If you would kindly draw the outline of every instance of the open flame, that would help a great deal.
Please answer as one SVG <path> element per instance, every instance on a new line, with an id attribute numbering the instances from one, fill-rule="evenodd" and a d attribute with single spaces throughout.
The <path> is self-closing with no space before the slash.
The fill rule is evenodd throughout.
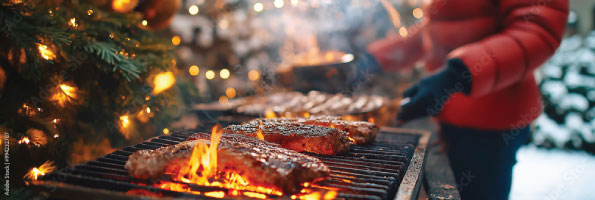
<path id="1" fill-rule="evenodd" d="M 229 189 L 226 194 L 226 191 L 205 192 L 203 195 L 218 198 L 223 198 L 227 195 L 236 196 L 242 195 L 257 198 L 266 199 L 268 194 L 272 194 L 278 196 L 283 196 L 282 192 L 276 189 L 263 186 L 253 185 L 243 176 L 232 171 L 219 171 L 217 168 L 217 148 L 221 138 L 222 132 L 221 126 L 218 124 L 212 128 L 210 141 L 204 140 L 200 140 L 194 148 L 188 164 L 184 166 L 178 171 L 175 172 L 169 171 L 165 173 L 174 174 L 173 179 L 175 181 L 191 184 L 224 188 Z M 169 190 L 194 193 L 195 194 L 201 194 L 200 192 L 194 191 L 185 184 L 164 181 L 157 186 L 161 188 Z M 238 192 L 239 189 L 244 192 Z"/>
<path id="2" fill-rule="evenodd" d="M 31 180 L 37 180 L 39 176 L 40 177 L 43 176 L 47 173 L 52 172 L 55 168 L 52 161 L 47 161 L 44 163 L 39 167 L 35 167 L 30 170 L 25 176 L 26 179 Z"/>

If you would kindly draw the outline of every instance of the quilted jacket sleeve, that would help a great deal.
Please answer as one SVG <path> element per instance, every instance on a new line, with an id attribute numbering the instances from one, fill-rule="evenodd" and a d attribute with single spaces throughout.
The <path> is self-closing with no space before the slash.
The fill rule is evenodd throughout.
<path id="1" fill-rule="evenodd" d="M 496 90 L 508 87 L 522 80 L 529 75 L 552 55 L 560 44 L 565 28 L 568 12 L 568 0 L 502 0 L 499 7 L 503 22 L 503 26 L 500 32 L 477 42 L 468 44 L 460 47 L 451 52 L 448 57 L 461 59 L 468 68 L 470 73 L 466 76 L 472 80 L 471 92 L 469 96 L 482 96 Z"/>

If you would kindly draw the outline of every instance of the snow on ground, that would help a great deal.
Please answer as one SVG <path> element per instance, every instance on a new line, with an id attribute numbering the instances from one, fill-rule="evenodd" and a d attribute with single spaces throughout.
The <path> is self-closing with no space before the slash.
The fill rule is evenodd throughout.
<path id="1" fill-rule="evenodd" d="M 595 199 L 595 156 L 584 152 L 561 150 L 557 149 L 549 150 L 532 146 L 524 146 L 519 151 L 517 155 L 518 162 L 515 166 L 513 173 L 513 180 L 510 200 L 540 199 L 548 200 L 561 199 Z"/>

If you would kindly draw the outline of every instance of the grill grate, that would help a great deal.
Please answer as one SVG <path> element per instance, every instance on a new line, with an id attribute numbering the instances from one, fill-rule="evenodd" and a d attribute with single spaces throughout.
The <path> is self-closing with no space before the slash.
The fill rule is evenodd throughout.
<path id="1" fill-rule="evenodd" d="M 367 146 L 355 146 L 347 153 L 335 156 L 329 156 L 310 154 L 328 165 L 331 170 L 331 176 L 310 186 L 314 188 L 331 188 L 338 189 L 337 198 L 352 199 L 394 199 L 410 165 L 419 142 L 422 135 L 417 134 L 397 133 L 382 129 L 373 145 Z M 182 198 L 190 198 L 213 199 L 209 197 L 188 193 L 166 190 L 152 186 L 151 182 L 130 177 L 124 167 L 129 155 L 138 150 L 145 149 L 156 149 L 160 147 L 175 144 L 184 141 L 195 132 L 209 132 L 210 125 L 204 128 L 191 131 L 180 131 L 157 137 L 142 143 L 119 150 L 84 164 L 54 172 L 42 177 L 37 185 L 47 187 L 51 183 L 53 187 L 61 187 L 65 184 L 90 188 L 91 193 L 99 188 L 121 196 L 127 197 L 126 192 L 136 189 L 150 192 L 150 194 L 160 194 L 165 197 Z M 226 189 L 193 185 L 189 187 L 202 192 L 215 191 L 228 191 Z M 60 198 L 73 198 L 67 195 Z M 61 184 L 56 186 L 56 182 Z"/>

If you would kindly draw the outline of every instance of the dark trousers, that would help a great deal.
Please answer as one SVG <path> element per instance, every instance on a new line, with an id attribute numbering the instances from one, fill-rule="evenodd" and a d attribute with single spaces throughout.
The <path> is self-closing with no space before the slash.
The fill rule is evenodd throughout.
<path id="1" fill-rule="evenodd" d="M 447 149 L 450 163 L 456 179 L 458 189 L 463 200 L 485 200 L 492 199 L 496 200 L 507 199 L 510 192 L 512 179 L 512 171 L 513 167 L 516 162 L 516 153 L 521 145 L 523 145 L 529 135 L 530 131 L 529 127 L 504 131 L 493 131 L 477 130 L 458 127 L 447 124 L 441 124 L 441 132 L 447 143 Z"/>

